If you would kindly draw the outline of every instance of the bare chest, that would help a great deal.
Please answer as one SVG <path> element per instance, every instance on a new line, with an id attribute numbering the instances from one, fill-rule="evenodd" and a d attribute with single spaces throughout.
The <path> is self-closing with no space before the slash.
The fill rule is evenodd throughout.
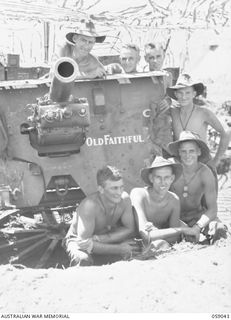
<path id="1" fill-rule="evenodd" d="M 169 203 L 169 201 L 155 202 L 150 199 L 146 198 L 144 202 L 145 211 L 147 216 L 147 220 L 152 222 L 155 226 L 159 228 L 163 228 L 168 226 L 168 222 L 172 211 L 172 209 Z"/>
<path id="2" fill-rule="evenodd" d="M 186 177 L 181 176 L 173 186 L 173 192 L 174 192 L 179 196 L 181 204 L 181 208 L 182 210 L 189 209 L 194 209 L 201 206 L 201 199 L 204 193 L 204 188 L 199 175 L 201 173 L 197 172 L 199 173 L 195 177 L 191 176 L 184 178 Z"/>
<path id="3" fill-rule="evenodd" d="M 172 120 L 174 135 L 176 139 L 178 139 L 180 135 L 181 132 L 187 130 L 187 131 L 191 131 L 199 135 L 202 140 L 206 141 L 207 137 L 207 131 L 208 125 L 196 110 L 193 110 L 193 112 L 187 113 L 182 113 L 180 112 L 180 108 L 176 108 L 172 113 Z"/>
<path id="4" fill-rule="evenodd" d="M 102 234 L 111 230 L 118 226 L 120 223 L 121 218 L 122 214 L 122 208 L 118 205 L 113 208 L 106 211 L 105 209 L 103 210 L 101 210 L 97 213 L 95 223 L 95 232 L 99 234 L 101 233 Z"/>

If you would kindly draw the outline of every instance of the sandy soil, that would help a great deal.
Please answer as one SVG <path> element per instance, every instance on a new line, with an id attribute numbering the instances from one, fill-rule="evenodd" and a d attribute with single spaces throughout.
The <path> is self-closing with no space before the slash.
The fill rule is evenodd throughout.
<path id="1" fill-rule="evenodd" d="M 221 240 L 213 246 L 195 246 L 191 244 L 183 244 L 178 246 L 178 250 L 159 256 L 155 259 L 146 261 L 117 262 L 111 265 L 90 267 L 59 269 L 19 269 L 10 265 L 0 266 L 1 285 L 0 290 L 0 313 L 64 313 L 68 312 L 75 313 L 89 313 L 94 312 L 111 313 L 166 312 L 164 313 L 181 312 L 192 313 L 196 312 L 221 313 L 231 312 L 231 237 L 225 240 Z M 230 185 L 219 193 L 219 215 L 231 228 L 231 202 Z"/>
<path id="2" fill-rule="evenodd" d="M 19 270 L 9 265 L 0 267 L 1 283 L 0 293 L 1 299 L 0 312 L 17 313 L 25 312 L 30 313 L 49 313 L 110 312 L 114 313 L 127 312 L 131 313 L 142 312 L 183 312 L 190 313 L 195 312 L 224 313 L 231 312 L 231 246 L 227 242 L 199 250 L 192 250 L 160 259 L 145 261 L 118 262 L 109 266 L 78 268 L 38 270 L 30 269 Z"/>

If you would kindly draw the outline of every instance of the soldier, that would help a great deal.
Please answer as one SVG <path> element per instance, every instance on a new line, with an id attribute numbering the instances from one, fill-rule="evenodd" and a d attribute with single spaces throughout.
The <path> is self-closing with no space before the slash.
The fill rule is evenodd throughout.
<path id="1" fill-rule="evenodd" d="M 145 45 L 144 49 L 145 51 L 144 58 L 147 64 L 143 69 L 144 72 L 152 72 L 156 71 L 163 75 L 163 77 L 153 77 L 152 80 L 154 84 L 159 84 L 157 83 L 162 82 L 163 86 L 163 97 L 158 103 L 150 104 L 151 113 L 150 114 L 150 137 L 152 141 L 157 146 L 157 150 L 154 151 L 166 157 L 168 156 L 166 147 L 172 137 L 171 118 L 170 112 L 170 108 L 172 101 L 166 94 L 166 88 L 172 85 L 173 78 L 171 73 L 163 69 L 163 64 L 165 57 L 165 50 L 162 44 L 158 42 L 154 43 L 149 42 Z"/>
<path id="2" fill-rule="evenodd" d="M 159 71 L 164 72 L 165 76 L 163 80 L 164 85 L 164 89 L 166 92 L 166 88 L 172 86 L 173 78 L 171 73 L 166 71 L 167 70 L 163 70 L 163 65 L 165 57 L 165 50 L 162 44 L 157 42 L 158 43 L 147 43 L 144 48 L 145 51 L 144 58 L 147 63 L 148 64 L 144 66 L 143 70 L 144 72 L 155 71 Z M 169 106 L 170 106 L 171 102 L 169 98 L 165 101 L 167 101 Z M 163 106 L 161 109 L 163 110 Z"/>
<path id="3" fill-rule="evenodd" d="M 122 259 L 128 259 L 140 252 L 140 246 L 130 237 L 134 236 L 135 225 L 130 198 L 124 190 L 123 180 L 120 171 L 114 167 L 106 166 L 97 172 L 97 177 L 98 191 L 86 197 L 80 204 L 73 218 L 73 220 L 65 239 L 66 249 L 71 259 L 71 266 L 78 266 L 91 265 L 98 261 L 102 263 L 103 259 L 106 263 Z"/>
<path id="4" fill-rule="evenodd" d="M 167 88 L 167 93 L 172 99 L 177 100 L 178 104 L 171 107 L 171 112 L 174 140 L 179 139 L 181 132 L 187 130 L 194 132 L 199 135 L 202 140 L 207 144 L 207 137 L 208 125 L 215 129 L 220 135 L 220 140 L 218 148 L 216 153 L 214 157 L 209 159 L 208 165 L 214 170 L 219 162 L 220 159 L 226 150 L 228 146 L 229 142 L 229 137 L 224 128 L 214 113 L 205 106 L 201 106 L 194 104 L 194 98 L 202 94 L 204 89 L 203 83 L 198 83 L 193 81 L 189 74 L 183 74 L 179 76 L 179 77 L 175 86 Z"/>
<path id="5" fill-rule="evenodd" d="M 172 243 L 180 240 L 182 231 L 180 227 L 180 205 L 179 198 L 174 193 L 169 191 L 171 184 L 178 179 L 181 174 L 182 170 L 181 164 L 177 164 L 169 159 L 165 159 L 160 156 L 156 156 L 151 166 L 141 169 L 141 177 L 147 186 L 145 187 L 132 189 L 130 196 L 131 200 L 136 212 L 138 229 L 141 236 L 145 243 L 149 243 L 151 241 L 154 247 L 164 246 L 168 246 L 168 243 Z"/>
<path id="6" fill-rule="evenodd" d="M 88 78 L 104 77 L 106 73 L 104 67 L 96 57 L 90 53 L 96 43 L 101 43 L 105 40 L 106 36 L 98 34 L 92 21 L 82 20 L 80 26 L 73 32 L 68 32 L 65 37 L 66 41 L 65 45 L 61 48 L 60 57 L 69 57 L 74 59 L 77 63 L 79 68 L 80 76 Z"/>
<path id="7" fill-rule="evenodd" d="M 137 67 L 140 60 L 140 50 L 138 46 L 134 44 L 130 43 L 123 45 L 120 51 L 120 55 L 119 60 L 120 58 L 120 65 L 119 63 L 115 63 L 109 64 L 106 68 L 108 74 L 129 73 L 134 73 L 138 72 Z"/>
<path id="8" fill-rule="evenodd" d="M 120 61 L 123 68 L 126 73 L 134 73 L 138 72 L 137 70 L 137 66 L 140 60 L 140 50 L 138 46 L 134 44 L 125 44 L 122 48 L 120 52 Z"/>
<path id="9" fill-rule="evenodd" d="M 164 49 L 162 44 L 158 43 L 147 43 L 144 48 L 145 52 L 144 58 L 147 63 L 148 64 L 144 66 L 144 72 L 153 71 L 161 71 L 163 66 L 165 55 Z"/>
<path id="10" fill-rule="evenodd" d="M 177 181 L 174 181 L 170 189 L 177 194 L 180 200 L 181 208 L 180 218 L 189 228 L 184 230 L 184 234 L 187 236 L 193 237 L 193 241 L 199 242 L 200 234 L 203 233 L 208 239 L 212 243 L 218 239 L 221 235 L 225 236 L 226 232 L 225 227 L 217 218 L 217 211 L 216 188 L 215 178 L 209 167 L 203 163 L 209 159 L 210 153 L 208 147 L 203 140 L 199 139 L 198 136 L 189 131 L 183 131 L 180 135 L 179 139 L 173 142 L 169 143 L 168 147 L 172 155 L 173 155 L 181 162 L 183 169 L 182 174 Z M 205 200 L 205 204 L 201 201 L 204 196 Z"/>

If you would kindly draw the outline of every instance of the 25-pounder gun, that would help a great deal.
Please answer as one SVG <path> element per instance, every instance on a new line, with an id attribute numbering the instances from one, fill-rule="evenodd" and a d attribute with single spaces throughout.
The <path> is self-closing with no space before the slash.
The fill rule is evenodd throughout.
<path id="1" fill-rule="evenodd" d="M 115 165 L 122 170 L 126 189 L 129 193 L 131 188 L 142 184 L 139 174 L 140 169 L 149 162 L 154 154 L 171 139 L 170 132 L 170 123 L 168 115 L 159 116 L 158 103 L 164 97 L 163 74 L 159 72 L 140 74 L 121 74 L 109 76 L 105 79 L 83 80 L 75 80 L 79 69 L 74 61 L 68 58 L 63 58 L 56 63 L 54 74 L 48 94 L 49 81 L 34 80 L 29 83 L 1 83 L 0 133 L 4 131 L 0 138 L 5 140 L 4 155 L 0 162 L 0 195 L 2 200 L 0 215 L 0 263 L 20 263 L 34 267 L 54 266 L 60 263 L 60 255 L 64 254 L 61 248 L 61 242 L 64 237 L 73 213 L 77 205 L 86 196 L 97 189 L 95 178 L 97 170 L 105 164 Z M 35 105 L 30 103 L 40 97 Z M 153 121 L 158 118 L 153 129 Z"/>

